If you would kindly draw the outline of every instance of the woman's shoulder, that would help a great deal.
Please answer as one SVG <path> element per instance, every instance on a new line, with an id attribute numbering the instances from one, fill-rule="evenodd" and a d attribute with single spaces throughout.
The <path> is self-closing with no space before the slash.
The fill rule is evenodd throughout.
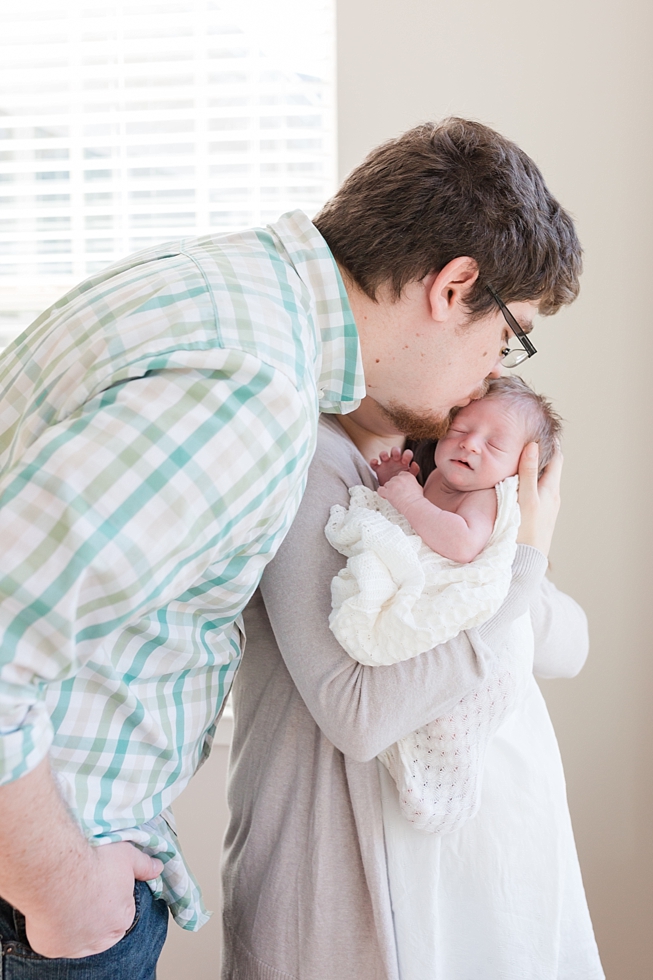
<path id="1" fill-rule="evenodd" d="M 330 475 L 345 481 L 349 487 L 361 483 L 376 490 L 376 479 L 369 465 L 341 426 L 336 415 L 322 414 L 319 422 L 316 450 L 312 466 L 314 472 L 319 471 L 322 476 L 326 477 Z"/>
<path id="2" fill-rule="evenodd" d="M 322 413 L 319 418 L 318 433 L 318 448 L 324 446 L 328 446 L 335 451 L 343 454 L 347 454 L 351 453 L 359 455 L 357 448 L 348 436 L 339 421 L 339 416 L 335 414 Z"/>

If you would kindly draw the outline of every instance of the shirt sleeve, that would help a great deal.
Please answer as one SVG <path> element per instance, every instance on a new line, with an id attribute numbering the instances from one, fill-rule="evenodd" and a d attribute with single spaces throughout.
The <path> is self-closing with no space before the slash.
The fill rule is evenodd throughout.
<path id="1" fill-rule="evenodd" d="M 541 587 L 531 603 L 531 613 L 535 638 L 535 648 L 534 671 L 537 676 L 548 679 L 559 678 L 571 678 L 577 675 L 584 665 L 589 651 L 589 641 L 587 619 L 583 610 L 571 597 L 558 590 L 550 580 L 544 579 Z"/>
<path id="2" fill-rule="evenodd" d="M 348 487 L 365 479 L 332 444 L 322 446 L 311 467 L 306 493 L 292 528 L 274 561 L 267 567 L 260 586 L 270 622 L 283 659 L 310 713 L 327 738 L 343 753 L 359 761 L 368 761 L 399 739 L 444 713 L 482 682 L 496 660 L 492 647 L 475 629 L 401 664 L 386 666 L 364 666 L 351 659 L 327 627 L 331 607 L 330 584 L 346 560 L 327 543 L 323 530 L 332 504 L 348 505 Z M 491 643 L 503 641 L 512 620 L 527 610 L 533 594 L 538 588 L 546 559 L 533 549 L 527 549 L 527 556 L 521 555 L 505 611 L 491 634 Z"/>
<path id="3" fill-rule="evenodd" d="M 143 616 L 189 591 L 211 564 L 225 583 L 223 603 L 215 617 L 231 623 L 255 586 L 263 565 L 289 525 L 302 490 L 303 476 L 314 444 L 303 399 L 286 376 L 240 351 L 225 351 L 223 370 L 161 370 L 110 388 L 93 398 L 71 417 L 46 429 L 0 481 L 0 539 L 4 543 L 0 578 L 0 785 L 35 767 L 46 754 L 52 739 L 52 727 L 41 697 L 45 685 L 70 678 L 100 644 Z"/>

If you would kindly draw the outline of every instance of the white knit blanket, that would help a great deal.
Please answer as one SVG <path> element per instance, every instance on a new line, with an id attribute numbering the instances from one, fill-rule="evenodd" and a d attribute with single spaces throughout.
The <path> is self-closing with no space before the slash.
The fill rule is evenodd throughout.
<path id="1" fill-rule="evenodd" d="M 449 833 L 458 829 L 478 812 L 480 806 L 486 752 L 490 741 L 506 718 L 517 707 L 527 690 L 532 675 L 533 653 L 533 635 L 529 612 L 512 623 L 507 640 L 500 650 L 492 670 L 482 685 L 461 700 L 447 713 L 396 742 L 378 756 L 393 778 L 398 788 L 400 807 L 405 817 L 418 829 L 437 834 Z"/>
<path id="2" fill-rule="evenodd" d="M 490 618 L 498 609 L 509 590 L 519 519 L 516 476 L 497 486 L 498 511 L 492 535 L 482 553 L 471 563 L 459 564 L 439 556 L 426 546 L 399 513 L 376 493 L 360 485 L 350 489 L 351 508 L 333 507 L 325 532 L 330 543 L 349 559 L 346 566 L 332 582 L 331 629 L 347 652 L 357 661 L 371 666 L 396 663 L 415 656 Z M 528 613 L 514 624 L 492 671 L 483 686 L 461 700 L 450 712 L 403 738 L 379 755 L 397 785 L 402 812 L 418 829 L 440 834 L 454 831 L 477 813 L 480 803 L 486 745 L 525 688 L 532 670 L 533 642 Z"/>
<path id="3" fill-rule="evenodd" d="M 377 493 L 361 485 L 350 488 L 350 507 L 333 506 L 325 531 L 329 543 L 348 559 L 346 567 L 332 581 L 332 611 L 328 624 L 341 645 L 359 662 L 370 666 L 391 664 L 409 659 L 487 620 L 498 610 L 509 589 L 519 523 L 517 496 L 518 477 L 511 477 L 496 486 L 498 506 L 494 529 L 486 547 L 473 562 L 462 564 L 444 558 L 430 549 L 413 530 L 405 518 Z"/>

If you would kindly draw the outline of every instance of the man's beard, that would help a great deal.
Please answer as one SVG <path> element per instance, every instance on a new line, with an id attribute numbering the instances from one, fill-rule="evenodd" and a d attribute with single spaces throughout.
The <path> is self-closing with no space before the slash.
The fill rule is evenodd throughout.
<path id="1" fill-rule="evenodd" d="M 402 433 L 405 437 L 415 441 L 426 440 L 437 440 L 443 437 L 448 430 L 455 411 L 453 410 L 445 416 L 439 416 L 434 413 L 419 413 L 392 402 L 389 406 L 379 406 L 384 415 L 398 431 Z"/>
<path id="2" fill-rule="evenodd" d="M 408 438 L 415 441 L 428 440 L 437 440 L 443 437 L 449 428 L 453 419 L 460 409 L 456 407 L 452 408 L 446 415 L 439 416 L 434 413 L 423 412 L 419 413 L 393 402 L 386 407 L 379 404 L 379 408 L 394 427 Z M 473 401 L 484 397 L 488 390 L 489 384 L 489 379 L 485 379 L 479 387 L 469 396 Z"/>

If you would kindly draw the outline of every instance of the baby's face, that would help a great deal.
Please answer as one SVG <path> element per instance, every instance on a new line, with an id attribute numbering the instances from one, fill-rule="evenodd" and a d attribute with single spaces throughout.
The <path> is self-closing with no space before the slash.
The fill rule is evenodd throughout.
<path id="1" fill-rule="evenodd" d="M 517 472 L 520 456 L 526 442 L 526 426 L 518 406 L 505 398 L 489 397 L 474 401 L 458 412 L 445 436 L 438 442 L 435 453 L 435 462 L 440 475 L 453 488 L 466 491 L 490 488 Z"/>

